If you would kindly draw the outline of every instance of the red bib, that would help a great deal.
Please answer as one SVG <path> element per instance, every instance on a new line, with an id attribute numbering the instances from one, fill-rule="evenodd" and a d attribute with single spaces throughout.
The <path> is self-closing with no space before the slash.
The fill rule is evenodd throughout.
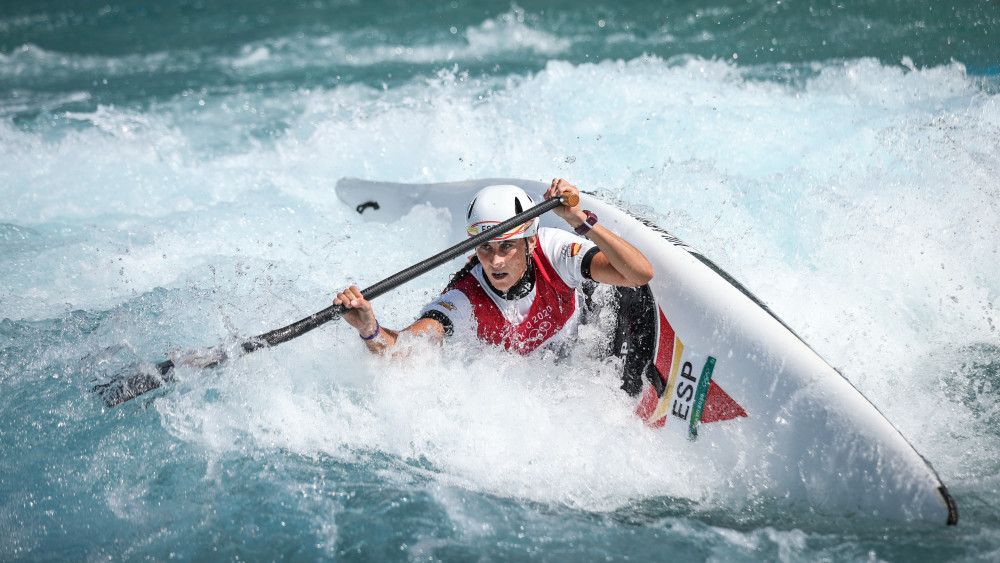
<path id="1" fill-rule="evenodd" d="M 517 326 L 507 320 L 487 293 L 492 290 L 484 288 L 471 272 L 453 286 L 464 294 L 472 305 L 478 328 L 478 337 L 485 342 L 524 354 L 532 352 L 563 328 L 575 311 L 575 289 L 567 285 L 556 272 L 539 245 L 532 256 L 535 272 L 535 296 L 525 320 Z"/>

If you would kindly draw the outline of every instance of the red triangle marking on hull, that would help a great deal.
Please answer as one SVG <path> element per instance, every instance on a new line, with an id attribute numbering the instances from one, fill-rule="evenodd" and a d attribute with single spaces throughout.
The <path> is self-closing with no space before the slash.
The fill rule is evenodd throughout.
<path id="1" fill-rule="evenodd" d="M 730 420 L 740 417 L 747 417 L 745 410 L 734 400 L 714 381 L 712 381 L 709 388 L 701 420 L 702 423 Z"/>

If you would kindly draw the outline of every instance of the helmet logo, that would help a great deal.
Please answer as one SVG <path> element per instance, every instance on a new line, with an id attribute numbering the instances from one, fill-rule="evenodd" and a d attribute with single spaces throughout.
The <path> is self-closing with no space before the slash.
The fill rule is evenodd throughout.
<path id="1" fill-rule="evenodd" d="M 497 226 L 500 223 L 496 221 L 483 221 L 467 227 L 467 232 L 470 237 L 476 236 Z M 522 224 L 492 239 L 493 241 L 504 240 L 523 234 L 530 229 L 534 220 Z"/>

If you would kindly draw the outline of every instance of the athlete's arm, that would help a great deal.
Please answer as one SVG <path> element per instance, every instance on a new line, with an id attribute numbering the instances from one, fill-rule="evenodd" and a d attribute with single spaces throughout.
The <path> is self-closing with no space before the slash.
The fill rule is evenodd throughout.
<path id="1" fill-rule="evenodd" d="M 591 276 L 595 281 L 615 285 L 637 287 L 647 283 L 653 278 L 653 268 L 649 261 L 639 250 L 617 235 L 606 229 L 599 222 L 585 235 L 602 251 L 593 257 L 590 268 Z M 586 221 L 588 217 L 578 204 L 574 207 L 564 206 L 556 207 L 553 211 L 575 229 Z M 545 199 L 579 193 L 578 189 L 565 180 L 556 178 L 545 193 Z"/>
<path id="2" fill-rule="evenodd" d="M 371 303 L 365 299 L 357 286 L 352 286 L 338 294 L 333 303 L 345 306 L 348 310 L 343 316 L 344 320 L 358 331 L 369 351 L 381 355 L 394 346 L 399 338 L 400 333 L 407 332 L 417 336 L 426 337 L 434 341 L 442 341 L 445 334 L 445 328 L 439 321 L 429 318 L 421 318 L 406 328 L 399 331 L 380 326 L 376 319 Z"/>

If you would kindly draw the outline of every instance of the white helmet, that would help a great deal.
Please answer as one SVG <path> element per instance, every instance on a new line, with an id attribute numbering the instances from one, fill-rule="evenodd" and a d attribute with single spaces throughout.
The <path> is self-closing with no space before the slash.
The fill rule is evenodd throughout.
<path id="1" fill-rule="evenodd" d="M 531 197 L 521 188 L 513 185 L 491 185 L 480 190 L 469 204 L 467 214 L 467 232 L 470 237 L 475 236 L 493 227 L 536 205 Z M 498 236 L 491 240 L 495 241 L 530 237 L 535 235 L 538 228 L 539 221 L 537 217 Z"/>

